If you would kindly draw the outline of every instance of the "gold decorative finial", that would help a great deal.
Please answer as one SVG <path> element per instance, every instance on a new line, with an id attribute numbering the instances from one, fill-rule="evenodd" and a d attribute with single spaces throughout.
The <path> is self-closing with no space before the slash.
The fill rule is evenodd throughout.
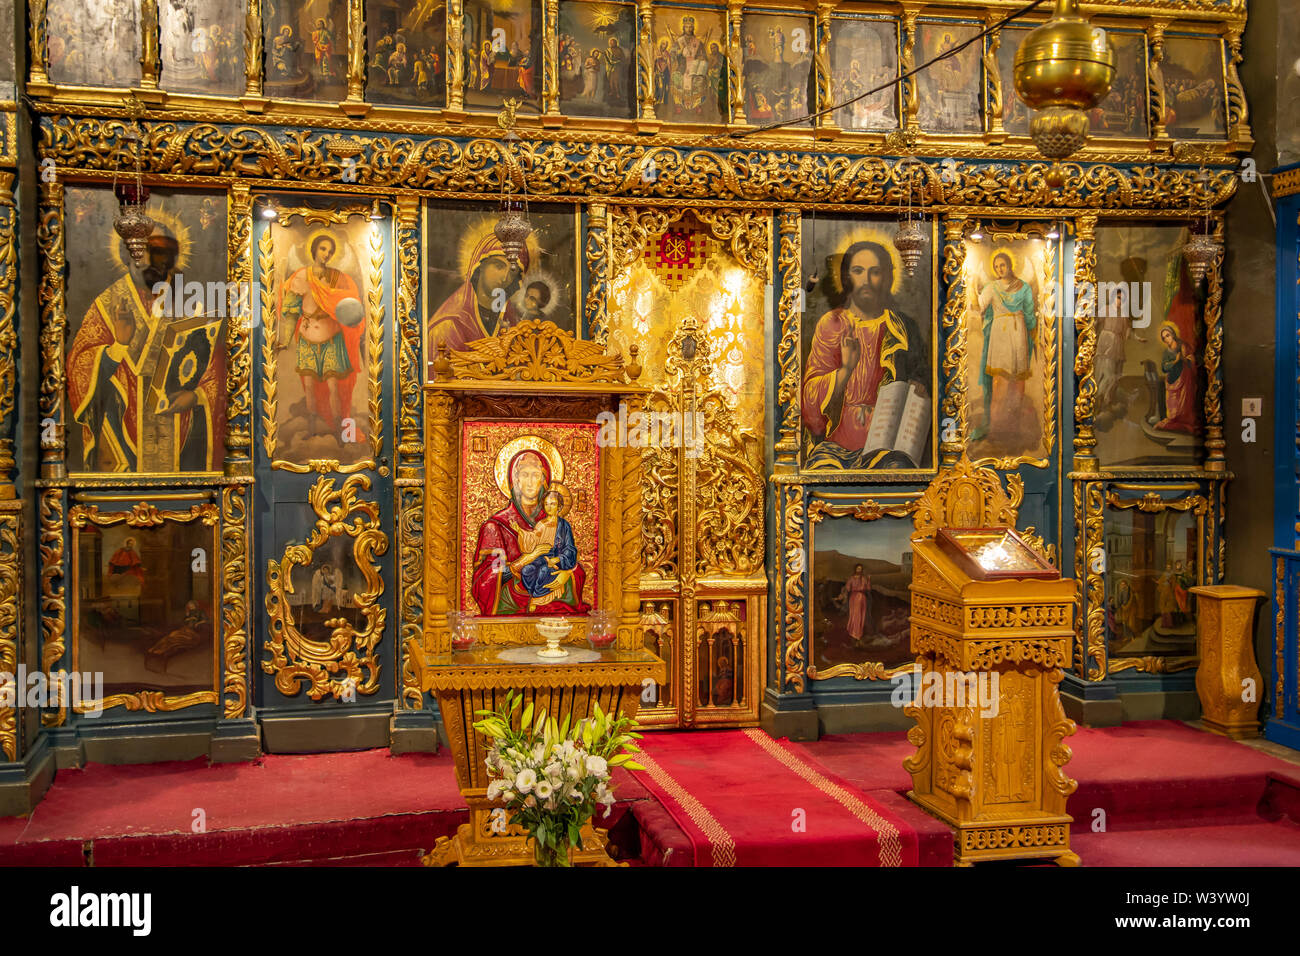
<path id="1" fill-rule="evenodd" d="M 521 101 L 513 97 L 504 101 L 497 120 L 499 127 L 506 132 L 508 140 L 518 138 L 515 132 L 517 110 L 521 105 Z"/>

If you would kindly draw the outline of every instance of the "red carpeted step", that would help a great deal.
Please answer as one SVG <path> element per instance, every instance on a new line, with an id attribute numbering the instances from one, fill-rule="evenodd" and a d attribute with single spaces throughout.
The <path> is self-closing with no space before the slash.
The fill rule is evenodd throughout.
<path id="1" fill-rule="evenodd" d="M 1268 780 L 1263 798 L 1260 803 L 1259 812 L 1261 817 L 1272 822 L 1284 818 L 1296 823 L 1300 823 L 1300 768 L 1288 771 L 1270 771 L 1267 776 Z"/>
<path id="2" fill-rule="evenodd" d="M 1080 784 L 1067 806 L 1078 827 L 1090 828 L 1098 810 L 1105 811 L 1107 828 L 1141 829 L 1159 825 L 1185 826 L 1254 820 L 1270 773 L 1296 774 L 1299 768 L 1231 740 L 1173 721 L 1143 721 L 1112 728 L 1082 728 L 1065 742 L 1074 755 L 1064 770 Z M 817 741 L 796 744 L 818 762 L 863 790 L 888 789 L 904 794 L 911 789 L 911 780 L 901 762 L 915 751 L 902 732 L 826 736 Z"/>
<path id="3" fill-rule="evenodd" d="M 926 812 L 904 796 L 889 790 L 868 791 L 870 797 L 891 811 L 915 830 L 918 835 L 918 867 L 952 867 L 954 852 L 954 842 L 953 831 L 944 823 Z"/>
<path id="4" fill-rule="evenodd" d="M 690 839 L 658 801 L 652 799 L 636 803 L 632 808 L 632 813 L 640 832 L 640 860 L 647 866 L 668 866 L 691 867 L 695 865 L 694 850 Z"/>
<path id="5" fill-rule="evenodd" d="M 1078 853 L 1084 866 L 1121 867 L 1229 867 L 1300 866 L 1300 825 L 1287 821 L 1272 823 L 1258 820 L 1252 823 L 1197 827 L 1179 827 L 1099 833 L 1077 832 L 1071 834 L 1071 848 Z"/>

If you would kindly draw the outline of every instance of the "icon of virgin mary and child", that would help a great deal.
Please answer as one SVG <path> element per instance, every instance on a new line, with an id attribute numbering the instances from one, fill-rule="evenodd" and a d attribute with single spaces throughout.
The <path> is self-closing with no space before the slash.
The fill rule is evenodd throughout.
<path id="1" fill-rule="evenodd" d="M 485 521 L 479 528 L 471 590 L 482 615 L 527 615 L 586 614 L 590 608 L 582 599 L 585 573 L 579 561 L 572 527 L 566 517 L 572 506 L 572 496 L 562 482 L 562 460 L 547 443 L 545 451 L 529 447 L 511 454 L 510 445 L 503 449 L 497 463 L 497 484 L 510 497 L 510 503 Z"/>

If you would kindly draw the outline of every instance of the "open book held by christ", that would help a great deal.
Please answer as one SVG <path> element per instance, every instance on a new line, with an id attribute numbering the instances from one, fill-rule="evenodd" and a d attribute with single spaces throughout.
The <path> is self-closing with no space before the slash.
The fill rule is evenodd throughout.
<path id="1" fill-rule="evenodd" d="M 877 451 L 898 452 L 906 456 L 915 467 L 921 467 L 928 439 L 931 414 L 931 402 L 914 383 L 895 381 L 880 387 L 861 457 L 869 460 Z"/>

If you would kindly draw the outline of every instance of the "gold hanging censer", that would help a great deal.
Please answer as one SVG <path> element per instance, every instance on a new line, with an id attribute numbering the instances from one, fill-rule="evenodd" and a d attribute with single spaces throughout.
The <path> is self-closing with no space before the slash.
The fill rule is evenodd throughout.
<path id="1" fill-rule="evenodd" d="M 1216 234 L 1210 216 L 1208 196 L 1209 173 L 1202 167 L 1198 179 L 1205 191 L 1206 199 L 1203 219 L 1199 224 L 1194 213 L 1189 229 L 1189 236 L 1183 248 L 1183 255 L 1187 263 L 1190 275 L 1195 285 L 1199 286 L 1222 251 L 1222 245 Z"/>
<path id="2" fill-rule="evenodd" d="M 913 277 L 926 248 L 926 235 L 922 225 L 924 214 L 915 217 L 912 210 L 913 178 L 914 166 L 919 164 L 915 157 L 907 156 L 899 164 L 908 166 L 907 193 L 907 207 L 900 217 L 900 222 L 893 241 L 894 246 L 898 251 L 907 277 Z"/>
<path id="3" fill-rule="evenodd" d="M 502 158 L 500 214 L 494 228 L 494 234 L 502 246 L 507 259 L 512 266 L 520 267 L 520 260 L 532 230 L 527 214 L 526 178 L 521 174 L 521 196 L 515 196 L 510 189 L 513 185 L 509 155 L 513 150 L 513 143 L 521 139 L 515 131 L 515 114 L 519 105 L 519 100 L 507 99 L 498 118 L 498 124 L 505 132 L 504 140 L 506 145 Z"/>
<path id="4" fill-rule="evenodd" d="M 1047 158 L 1057 160 L 1070 156 L 1086 143 L 1090 125 L 1087 111 L 1094 108 L 1108 95 L 1116 73 L 1116 56 L 1114 48 L 1104 30 L 1093 26 L 1079 12 L 1079 0 L 1057 0 L 1053 18 L 1029 33 L 1016 52 L 1013 77 L 1016 94 L 1030 108 L 1037 111 L 1030 124 L 1030 135 L 1040 152 Z"/>
<path id="5" fill-rule="evenodd" d="M 139 127 L 133 123 L 131 128 L 124 131 L 123 138 L 134 143 L 135 183 L 117 183 L 117 169 L 115 165 L 113 191 L 119 202 L 119 210 L 113 222 L 114 229 L 124 241 L 133 260 L 137 263 L 143 262 L 147 246 L 147 241 L 156 224 L 145 212 L 144 208 L 149 196 L 149 189 L 143 185 L 141 164 L 142 136 Z"/>

